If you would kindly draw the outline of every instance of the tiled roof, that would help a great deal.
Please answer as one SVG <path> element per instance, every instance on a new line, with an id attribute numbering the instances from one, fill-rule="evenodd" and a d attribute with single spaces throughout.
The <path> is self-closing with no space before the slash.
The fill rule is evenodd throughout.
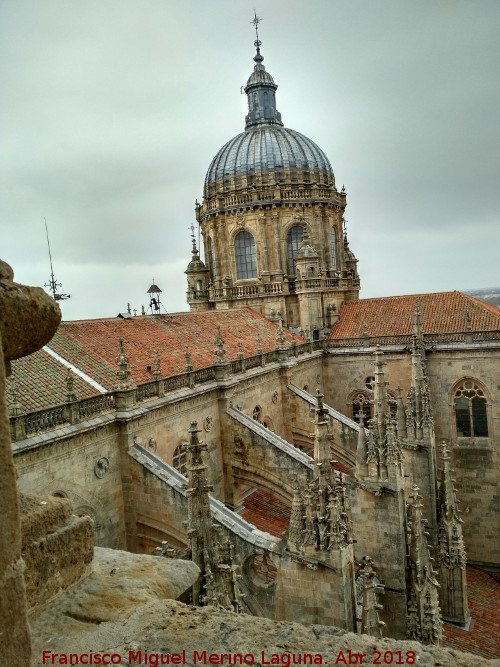
<path id="1" fill-rule="evenodd" d="M 415 307 L 418 303 L 421 316 L 423 332 L 429 334 L 462 332 L 466 331 L 468 315 L 471 319 L 472 331 L 489 331 L 500 330 L 500 309 L 492 305 L 460 292 L 449 292 L 386 297 L 344 302 L 339 310 L 339 319 L 331 331 L 330 339 L 362 338 L 365 324 L 369 337 L 409 335 L 413 333 Z"/>
<path id="2" fill-rule="evenodd" d="M 67 372 L 67 368 L 42 349 L 31 355 L 12 362 L 12 374 L 7 382 L 9 387 L 14 382 L 18 390 L 18 400 L 28 412 L 65 402 L 67 392 L 65 379 Z M 74 383 L 74 392 L 78 398 L 86 398 L 99 393 L 98 390 L 73 373 Z M 7 403 L 10 404 L 10 394 L 7 393 Z"/>
<path id="3" fill-rule="evenodd" d="M 443 646 L 469 652 L 488 658 L 500 657 L 500 584 L 487 574 L 467 566 L 468 601 L 472 617 L 469 631 L 465 631 L 455 626 L 445 623 L 443 625 Z"/>
<path id="4" fill-rule="evenodd" d="M 240 512 L 240 516 L 260 529 L 277 537 L 281 537 L 283 532 L 288 528 L 290 518 L 291 508 L 284 503 L 281 499 L 267 491 L 258 489 L 245 498 L 244 503 L 244 509 Z"/>
<path id="5" fill-rule="evenodd" d="M 139 384 L 153 379 L 155 351 L 158 351 L 162 377 L 184 372 L 186 345 L 189 350 L 194 370 L 212 365 L 215 360 L 214 350 L 218 324 L 224 341 L 227 361 L 237 359 L 239 340 L 245 357 L 256 355 L 258 346 L 257 337 L 260 336 L 263 352 L 276 349 L 278 327 L 250 308 L 217 312 L 131 317 L 131 319 L 112 318 L 63 322 L 48 346 L 58 354 L 110 391 L 117 383 L 117 371 L 116 358 L 119 352 L 118 339 L 122 337 L 125 352 L 129 358 L 132 379 Z M 19 400 L 29 411 L 64 402 L 66 393 L 64 379 L 67 369 L 43 350 L 13 363 L 13 375 L 20 389 Z M 75 392 L 80 399 L 99 392 L 75 376 Z M 291 342 L 291 333 L 285 330 L 286 341 Z M 303 342 L 303 338 L 297 337 L 297 343 Z"/>

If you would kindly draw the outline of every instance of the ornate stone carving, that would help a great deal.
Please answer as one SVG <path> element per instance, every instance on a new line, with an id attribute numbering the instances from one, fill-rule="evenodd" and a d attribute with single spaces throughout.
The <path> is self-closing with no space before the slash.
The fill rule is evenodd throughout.
<path id="1" fill-rule="evenodd" d="M 190 442 L 182 445 L 182 449 L 189 454 L 190 462 L 187 467 L 188 482 L 186 492 L 188 499 L 188 512 L 187 527 L 192 559 L 202 570 L 203 586 L 196 585 L 193 590 L 194 603 L 204 605 L 212 605 L 237 612 L 242 612 L 242 595 L 240 591 L 238 568 L 234 563 L 232 544 L 220 526 L 213 523 L 210 507 L 209 494 L 213 487 L 208 483 L 207 467 L 203 460 L 202 453 L 207 450 L 207 444 L 199 441 L 198 436 L 199 430 L 196 422 L 192 422 L 189 430 Z"/>
<path id="2" fill-rule="evenodd" d="M 210 416 L 206 416 L 203 421 L 203 429 L 207 432 L 211 431 L 213 427 L 213 418 Z"/>
<path id="3" fill-rule="evenodd" d="M 109 460 L 105 457 L 100 457 L 96 462 L 94 466 L 94 473 L 97 478 L 103 478 L 109 471 L 110 465 Z"/>
<path id="4" fill-rule="evenodd" d="M 432 562 L 427 541 L 427 535 L 422 514 L 422 497 L 418 492 L 418 487 L 414 484 L 408 506 L 407 569 L 407 594 L 408 598 L 407 615 L 407 635 L 409 639 L 414 639 L 426 644 L 434 644 L 439 645 L 442 634 L 438 593 L 439 584 L 432 566 Z"/>
<path id="5" fill-rule="evenodd" d="M 358 619 L 360 622 L 360 633 L 369 635 L 380 638 L 382 635 L 382 628 L 386 625 L 379 618 L 378 612 L 384 608 L 378 602 L 376 591 L 379 582 L 378 582 L 371 558 L 364 556 L 362 560 L 362 564 L 356 581 L 357 585 L 357 590 L 358 604 L 361 608 L 361 613 Z"/>

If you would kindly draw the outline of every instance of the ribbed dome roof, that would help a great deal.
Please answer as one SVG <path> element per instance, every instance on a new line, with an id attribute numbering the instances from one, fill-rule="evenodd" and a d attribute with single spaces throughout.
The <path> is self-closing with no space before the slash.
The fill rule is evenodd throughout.
<path id="1" fill-rule="evenodd" d="M 263 57 L 260 52 L 260 40 L 254 42 L 257 49 L 254 69 L 249 78 L 245 90 L 248 98 L 249 112 L 245 119 L 245 131 L 233 138 L 220 149 L 212 161 L 205 178 L 204 198 L 206 202 L 218 192 L 226 192 L 256 185 L 282 185 L 293 188 L 300 185 L 309 186 L 314 183 L 329 187 L 335 185 L 333 172 L 329 160 L 320 148 L 311 140 L 298 132 L 284 127 L 276 103 L 275 95 L 277 88 L 272 76 L 268 73 L 262 63 Z"/>
<path id="2" fill-rule="evenodd" d="M 213 159 L 206 176 L 205 187 L 223 178 L 247 173 L 254 175 L 258 173 L 272 170 L 311 171 L 321 172 L 330 176 L 327 180 L 333 182 L 333 172 L 330 162 L 322 150 L 311 140 L 298 132 L 276 124 L 267 125 L 263 124 L 250 127 L 224 145 Z"/>

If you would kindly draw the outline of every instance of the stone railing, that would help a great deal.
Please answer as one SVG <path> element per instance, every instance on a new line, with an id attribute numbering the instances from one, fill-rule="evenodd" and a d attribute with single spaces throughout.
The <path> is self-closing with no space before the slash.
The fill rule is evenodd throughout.
<path id="1" fill-rule="evenodd" d="M 299 291 L 313 290 L 344 289 L 359 287 L 359 280 L 350 276 L 340 276 L 340 271 L 338 277 L 328 277 L 324 276 L 293 280 L 285 280 L 281 282 L 274 282 L 270 283 L 258 282 L 240 285 L 219 287 L 210 287 L 208 291 L 208 300 L 247 298 L 253 296 L 263 296 L 271 294 L 294 294 Z"/>
<path id="2" fill-rule="evenodd" d="M 329 188 L 313 186 L 309 187 L 283 188 L 276 186 L 253 188 L 239 193 L 226 196 L 222 194 L 211 197 L 196 209 L 197 220 L 201 222 L 213 213 L 220 210 L 237 208 L 254 204 L 285 202 L 321 201 L 329 201 L 344 209 L 346 202 L 346 196 L 344 192 L 339 192 L 333 188 Z"/>
<path id="3" fill-rule="evenodd" d="M 479 331 L 474 331 L 431 333 L 423 334 L 424 343 L 426 348 L 430 348 L 434 345 L 460 343 L 466 344 L 491 341 L 500 341 L 500 330 L 481 330 Z M 396 345 L 411 346 L 413 342 L 413 334 L 407 334 L 403 335 L 377 336 L 365 335 L 361 337 L 353 338 L 347 338 L 331 339 L 327 341 L 327 348 L 364 347 L 370 347 L 378 345 Z"/>
<path id="4" fill-rule="evenodd" d="M 12 441 L 19 441 L 34 435 L 66 426 L 80 423 L 99 416 L 131 409 L 141 403 L 181 390 L 192 389 L 196 386 L 242 373 L 253 368 L 263 367 L 267 364 L 283 362 L 324 348 L 326 341 L 309 341 L 304 343 L 286 344 L 280 348 L 245 358 L 232 360 L 227 362 L 150 381 L 129 388 L 107 392 L 79 400 L 69 400 L 65 403 L 39 410 L 10 416 L 10 426 Z"/>

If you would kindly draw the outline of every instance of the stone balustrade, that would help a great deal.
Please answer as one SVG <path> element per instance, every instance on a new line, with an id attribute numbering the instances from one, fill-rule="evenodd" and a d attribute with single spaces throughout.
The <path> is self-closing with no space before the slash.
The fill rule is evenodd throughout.
<path id="1" fill-rule="evenodd" d="M 481 330 L 474 331 L 431 333 L 423 333 L 424 345 L 429 349 L 434 346 L 445 345 L 483 343 L 489 341 L 493 343 L 500 341 L 500 330 Z M 341 338 L 328 340 L 326 345 L 328 349 L 341 348 L 349 347 L 354 348 L 380 345 L 382 346 L 386 345 L 411 346 L 413 341 L 413 334 L 382 336 L 372 336 L 367 334 L 356 338 Z"/>
<path id="2" fill-rule="evenodd" d="M 241 192 L 226 196 L 222 193 L 206 201 L 196 209 L 197 220 L 201 222 L 213 213 L 224 210 L 229 210 L 244 207 L 250 207 L 256 204 L 275 204 L 279 202 L 289 203 L 296 202 L 304 203 L 304 200 L 311 202 L 329 202 L 344 209 L 346 202 L 346 193 L 331 189 L 317 186 L 290 188 L 281 188 L 277 186 L 270 187 L 251 188 Z"/>
<path id="3" fill-rule="evenodd" d="M 300 344 L 294 344 L 259 354 L 178 374 L 140 384 L 124 390 L 117 390 L 78 400 L 69 400 L 65 403 L 34 411 L 24 413 L 17 408 L 10 416 L 10 431 L 12 440 L 17 442 L 40 433 L 54 430 L 66 426 L 81 423 L 94 417 L 122 410 L 124 405 L 128 409 L 136 405 L 180 391 L 239 374 L 258 367 L 264 367 L 268 364 L 286 361 L 322 349 L 326 341 L 310 341 Z"/>

